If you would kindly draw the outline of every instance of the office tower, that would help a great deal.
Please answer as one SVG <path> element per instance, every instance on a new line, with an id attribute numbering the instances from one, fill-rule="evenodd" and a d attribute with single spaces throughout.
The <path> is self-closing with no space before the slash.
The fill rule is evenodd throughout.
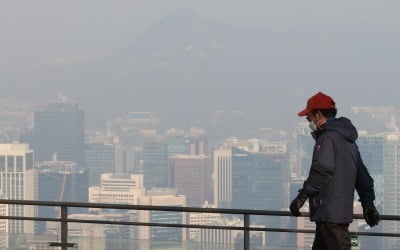
<path id="1" fill-rule="evenodd" d="M 34 142 L 35 160 L 38 161 L 48 161 L 52 159 L 54 155 L 57 155 L 57 159 L 64 161 L 71 161 L 75 162 L 80 166 L 84 166 L 84 112 L 78 108 L 78 103 L 49 103 L 36 112 L 35 110 L 34 127 L 34 134 L 35 138 Z"/>
<path id="2" fill-rule="evenodd" d="M 383 210 L 384 214 L 400 214 L 400 145 L 400 133 L 396 132 L 391 133 L 386 133 L 384 138 L 383 157 L 384 190 L 384 205 Z M 396 249 L 400 249 L 400 240 L 396 238 L 389 238 L 384 239 L 382 243 L 383 249 L 387 250 Z M 383 221 L 383 232 L 400 232 L 400 222 L 390 221 Z"/>
<path id="3" fill-rule="evenodd" d="M 382 211 L 384 202 L 384 159 L 383 161 L 384 154 L 383 149 L 385 135 L 383 133 L 375 134 L 370 134 L 365 131 L 359 131 L 359 137 L 357 141 L 358 147 L 364 163 L 368 169 L 369 173 L 373 177 L 374 181 L 375 195 L 376 196 L 375 203 L 379 211 Z"/>
<path id="4" fill-rule="evenodd" d="M 89 138 L 88 142 L 85 143 L 85 167 L 87 168 L 89 176 L 89 186 L 95 186 L 99 185 L 100 179 L 101 174 L 106 173 L 114 173 L 115 171 L 116 147 L 114 138 L 111 136 L 106 137 L 98 138 Z"/>
<path id="5" fill-rule="evenodd" d="M 34 165 L 37 172 L 37 179 L 38 199 L 44 201 L 57 201 L 80 202 L 88 202 L 88 175 L 87 170 L 70 161 L 45 161 L 43 162 L 38 162 Z M 38 208 L 39 216 L 46 217 L 55 217 L 59 215 L 59 211 L 51 207 L 42 206 Z M 37 222 L 38 231 L 41 232 L 45 231 L 45 223 L 41 222 Z M 72 208 L 71 212 L 85 211 L 85 209 Z"/>
<path id="6" fill-rule="evenodd" d="M 150 240 L 152 246 L 163 246 L 165 247 L 169 245 L 180 246 L 186 238 L 186 230 L 179 228 L 153 227 L 140 227 L 137 231 L 137 238 L 141 240 Z M 154 189 L 147 191 L 147 196 L 139 198 L 139 205 L 168 206 L 182 207 L 186 206 L 186 197 L 182 195 L 177 195 L 176 189 Z M 157 211 L 148 211 L 142 210 L 138 212 L 138 220 L 141 222 L 167 223 L 186 224 L 186 214 L 179 212 Z"/>
<path id="7" fill-rule="evenodd" d="M 143 174 L 126 175 L 106 173 L 101 175 L 100 182 L 100 186 L 93 186 L 89 188 L 89 202 L 96 203 L 103 203 L 124 204 L 137 205 L 139 197 L 145 196 L 145 190 L 143 186 Z"/>
<path id="8" fill-rule="evenodd" d="M 283 142 L 273 143 L 268 143 L 261 140 L 254 139 L 248 140 L 246 144 L 241 146 L 242 148 L 232 147 L 232 197 L 231 208 L 244 209 L 279 210 L 288 206 L 286 202 L 288 199 L 288 192 L 284 192 L 285 182 L 284 176 L 290 175 L 284 171 L 288 170 L 288 163 L 287 144 Z M 268 226 L 272 225 L 276 226 L 284 223 L 284 219 L 277 217 L 257 217 L 252 221 Z M 269 233 L 267 241 L 272 244 L 278 244 L 282 240 L 283 234 Z"/>
<path id="9" fill-rule="evenodd" d="M 374 202 L 379 212 L 383 213 L 384 209 L 384 175 L 383 171 L 384 167 L 384 163 L 383 159 L 384 155 L 383 151 L 384 149 L 384 143 L 385 135 L 382 133 L 369 133 L 366 131 L 359 131 L 359 136 L 357 140 L 358 147 L 363 161 L 367 168 L 374 181 L 375 197 L 376 197 Z M 360 237 L 360 245 L 362 245 L 362 249 L 382 249 L 382 242 L 383 238 L 379 237 L 372 237 L 375 239 L 371 240 L 371 237 Z M 383 222 L 371 229 L 363 220 L 361 220 L 362 224 L 359 228 L 364 228 L 364 231 L 375 232 L 382 232 L 382 225 L 387 222 Z M 355 200 L 359 199 L 358 195 L 356 195 Z"/>
<path id="10" fill-rule="evenodd" d="M 231 149 L 227 148 L 220 148 L 213 151 L 213 172 L 212 176 L 213 180 L 213 196 L 214 202 L 212 203 L 218 207 L 229 207 L 231 203 L 232 199 L 232 153 Z"/>
<path id="11" fill-rule="evenodd" d="M 283 193 L 283 171 L 287 164 L 287 157 L 286 152 L 271 153 L 263 150 L 260 152 L 254 153 L 234 147 L 232 149 L 232 203 L 231 207 L 241 209 L 256 209 L 279 210 L 283 207 L 284 196 Z"/>
<path id="12" fill-rule="evenodd" d="M 185 136 L 185 132 L 183 130 L 171 129 L 166 133 L 167 139 L 167 153 L 168 157 L 173 157 L 171 156 L 186 154 L 187 150 L 187 140 Z"/>
<path id="13" fill-rule="evenodd" d="M 9 199 L 22 200 L 37 200 L 37 191 L 35 188 L 35 172 L 33 164 L 33 152 L 27 144 L 0 144 L 0 188 L 2 191 L 4 196 Z M 34 225 L 33 221 L 27 221 L 9 220 L 9 233 L 21 234 L 25 233 L 30 234 L 34 233 Z M 9 205 L 8 210 L 10 216 L 21 216 L 32 217 L 36 216 L 36 210 L 31 207 L 27 206 Z"/>
<path id="14" fill-rule="evenodd" d="M 169 159 L 169 185 L 172 187 L 177 189 L 179 194 L 185 195 L 187 198 L 187 206 L 194 207 L 199 207 L 206 201 L 212 201 L 212 182 L 211 178 L 212 172 L 212 167 L 210 158 L 203 155 L 177 155 Z"/>
<path id="15" fill-rule="evenodd" d="M 165 143 L 159 142 L 152 142 L 144 145 L 142 153 L 143 168 L 144 178 L 144 185 L 146 189 L 157 188 L 164 188 L 168 186 L 168 167 L 167 148 Z"/>
<path id="16" fill-rule="evenodd" d="M 168 157 L 185 154 L 192 155 L 208 155 L 208 140 L 207 136 L 203 130 L 198 128 L 192 127 L 188 132 L 182 131 L 184 130 L 171 129 L 166 132 L 166 136 Z"/>
<path id="17" fill-rule="evenodd" d="M 114 144 L 110 143 L 111 144 L 105 143 L 85 143 L 85 161 L 86 167 L 88 171 L 89 177 L 89 186 L 94 186 L 99 185 L 100 177 L 102 173 L 115 173 L 115 149 Z"/>

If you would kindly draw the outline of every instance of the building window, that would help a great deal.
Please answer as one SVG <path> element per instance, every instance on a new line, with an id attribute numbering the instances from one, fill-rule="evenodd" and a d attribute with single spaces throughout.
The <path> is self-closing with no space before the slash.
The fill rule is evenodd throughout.
<path id="1" fill-rule="evenodd" d="M 14 156 L 7 156 L 7 172 L 14 172 Z"/>
<path id="2" fill-rule="evenodd" d="M 19 172 L 23 172 L 23 156 L 16 156 L 16 171 Z"/>
<path id="3" fill-rule="evenodd" d="M 5 172 L 5 156 L 1 155 L 3 156 L 0 156 L 0 172 Z"/>
<path id="4" fill-rule="evenodd" d="M 25 168 L 28 169 L 32 169 L 33 167 L 33 153 L 30 153 L 26 154 L 26 164 Z"/>

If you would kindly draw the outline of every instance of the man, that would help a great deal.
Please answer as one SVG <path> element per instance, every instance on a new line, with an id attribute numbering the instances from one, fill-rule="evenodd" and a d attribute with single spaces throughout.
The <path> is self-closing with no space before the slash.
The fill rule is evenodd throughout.
<path id="1" fill-rule="evenodd" d="M 379 214 L 376 209 L 373 202 L 375 198 L 373 181 L 361 158 L 356 142 L 358 135 L 357 130 L 347 118 L 336 118 L 337 112 L 333 98 L 320 92 L 308 99 L 307 106 L 304 110 L 298 113 L 299 116 L 305 116 L 309 123 L 315 143 L 309 175 L 298 194 L 290 205 L 290 210 L 293 215 L 300 216 L 299 210 L 309 198 L 310 220 L 316 222 L 316 231 L 312 250 L 334 250 L 351 249 L 348 227 L 353 219 L 353 212 L 354 190 L 357 190 L 363 209 L 363 215 L 368 225 L 372 227 L 379 223 Z"/>

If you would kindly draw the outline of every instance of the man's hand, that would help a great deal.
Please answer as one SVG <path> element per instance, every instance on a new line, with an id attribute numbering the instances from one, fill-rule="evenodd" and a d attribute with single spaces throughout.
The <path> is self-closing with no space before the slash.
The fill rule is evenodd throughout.
<path id="1" fill-rule="evenodd" d="M 307 194 L 304 193 L 303 190 L 299 190 L 299 194 L 296 197 L 291 203 L 289 208 L 290 208 L 291 213 L 295 216 L 299 216 L 300 214 L 300 209 L 304 204 L 308 197 Z"/>
<path id="2" fill-rule="evenodd" d="M 371 227 L 377 226 L 380 220 L 380 216 L 377 210 L 372 201 L 367 201 L 369 202 L 362 202 L 363 212 L 363 216 L 367 224 Z"/>

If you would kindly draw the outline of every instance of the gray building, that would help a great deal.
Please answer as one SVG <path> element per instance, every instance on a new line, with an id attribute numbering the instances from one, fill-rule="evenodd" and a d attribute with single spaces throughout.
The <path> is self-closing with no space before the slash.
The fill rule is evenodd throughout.
<path id="1" fill-rule="evenodd" d="M 146 144 L 143 148 L 142 156 L 143 164 L 144 181 L 144 185 L 146 189 L 157 188 L 163 188 L 168 187 L 168 164 L 167 147 L 165 143 L 159 143 L 153 142 L 155 143 Z"/>
<path id="2" fill-rule="evenodd" d="M 384 210 L 384 147 L 384 141 L 385 137 L 383 133 L 368 133 L 365 131 L 359 131 L 359 137 L 357 141 L 358 147 L 364 163 L 368 169 L 370 174 L 374 180 L 374 184 L 375 194 L 376 198 L 374 202 L 378 210 L 382 213 Z M 370 239 L 373 237 L 360 237 L 360 244 L 362 249 L 370 250 L 382 249 L 382 245 L 383 239 L 379 237 L 374 237 L 374 239 Z M 365 224 L 360 226 L 360 230 L 378 232 L 382 232 L 382 225 L 388 222 L 382 222 L 377 226 L 372 229 Z M 359 196 L 356 196 L 357 201 Z"/>
<path id="3" fill-rule="evenodd" d="M 376 198 L 375 203 L 378 208 L 378 210 L 382 211 L 384 202 L 384 158 L 383 160 L 384 155 L 383 148 L 385 135 L 383 133 L 375 134 L 369 134 L 365 132 L 359 132 L 359 137 L 357 141 L 358 147 L 364 163 L 368 169 L 371 175 L 374 179 L 374 185 Z"/>
<path id="4" fill-rule="evenodd" d="M 86 170 L 75 163 L 70 161 L 44 161 L 36 164 L 35 169 L 37 172 L 37 182 L 38 200 L 45 201 L 56 201 L 79 202 L 88 202 L 88 174 Z M 38 213 L 39 217 L 55 217 L 59 216 L 59 211 L 54 209 L 53 207 L 48 207 L 42 206 L 38 208 Z M 45 223 L 41 222 L 36 223 L 38 232 L 45 232 Z M 70 212 L 74 213 L 87 211 L 86 209 L 72 208 Z"/>
<path id="5" fill-rule="evenodd" d="M 39 110 L 35 111 L 34 124 L 34 141 L 33 146 L 35 153 L 35 161 L 47 161 L 52 159 L 53 155 L 57 154 L 57 159 L 65 161 L 75 161 L 79 166 L 84 166 L 84 112 L 80 110 L 77 103 L 50 103 L 45 105 Z"/>
<path id="6" fill-rule="evenodd" d="M 85 143 L 85 165 L 88 171 L 89 177 L 89 186 L 98 186 L 100 182 L 100 178 L 101 174 L 106 173 L 115 173 L 115 147 L 114 143 L 108 143 L 94 142 L 92 143 Z"/>
<path id="7" fill-rule="evenodd" d="M 232 208 L 266 210 L 282 210 L 285 201 L 288 194 L 284 192 L 284 172 L 287 167 L 287 157 L 286 152 L 279 153 L 259 152 L 250 152 L 234 147 L 233 146 L 232 151 Z M 254 222 L 262 225 L 278 227 L 285 222 L 279 217 L 255 217 Z M 268 233 L 266 241 L 272 244 L 279 244 L 283 239 L 283 235 L 275 233 Z"/>
<path id="8" fill-rule="evenodd" d="M 232 208 L 249 209 L 260 209 L 279 210 L 282 208 L 283 196 L 283 171 L 286 163 L 285 154 L 253 153 L 234 147 L 232 149 Z"/>

